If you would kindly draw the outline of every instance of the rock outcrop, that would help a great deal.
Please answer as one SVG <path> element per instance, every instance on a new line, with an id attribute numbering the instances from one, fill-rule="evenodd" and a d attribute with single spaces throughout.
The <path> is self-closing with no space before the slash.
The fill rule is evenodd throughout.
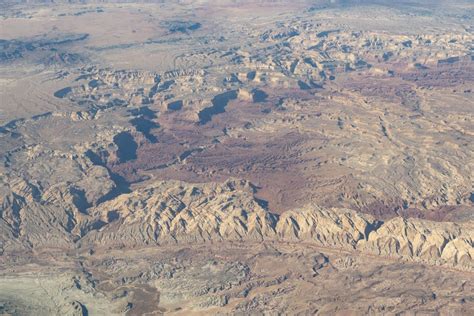
<path id="1" fill-rule="evenodd" d="M 361 241 L 358 245 L 358 249 L 362 251 L 384 256 L 394 256 L 401 257 L 407 260 L 419 261 L 431 264 L 444 265 L 469 270 L 474 270 L 474 250 L 473 246 L 474 228 L 474 223 L 470 222 L 459 224 L 446 222 L 440 223 L 414 219 L 395 218 L 384 223 L 381 227 L 370 234 L 367 240 Z"/>
<path id="2" fill-rule="evenodd" d="M 180 182 L 158 182 L 144 189 L 129 194 L 125 194 L 90 210 L 90 214 L 103 223 L 109 223 L 100 229 L 92 231 L 84 237 L 84 243 L 105 244 L 115 244 L 131 246 L 153 243 L 159 244 L 215 241 L 230 240 L 261 240 L 275 235 L 276 216 L 266 211 L 253 197 L 252 186 L 246 181 L 230 180 L 222 185 L 215 184 L 191 185 Z"/>
<path id="3" fill-rule="evenodd" d="M 249 182 L 238 180 L 230 180 L 222 184 L 189 184 L 173 181 L 155 183 L 144 189 L 120 196 L 112 200 L 90 209 L 87 221 L 83 222 L 83 229 L 86 233 L 79 242 L 83 245 L 137 247 L 135 246 L 198 243 L 229 241 L 258 241 L 305 242 L 327 247 L 349 250 L 435 265 L 441 265 L 470 271 L 474 270 L 474 260 L 473 239 L 474 227 L 472 222 L 461 223 L 433 222 L 425 220 L 396 218 L 383 222 L 375 220 L 372 216 L 361 214 L 349 209 L 328 209 L 310 205 L 304 208 L 285 212 L 278 216 L 267 211 L 253 195 L 254 188 Z"/>

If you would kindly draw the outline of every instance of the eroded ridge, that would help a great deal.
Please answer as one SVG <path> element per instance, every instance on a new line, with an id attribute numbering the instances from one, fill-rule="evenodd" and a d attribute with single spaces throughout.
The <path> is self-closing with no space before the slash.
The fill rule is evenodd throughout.
<path id="1" fill-rule="evenodd" d="M 293 1 L 228 1 L 90 2 L 0 1 L 0 314 L 55 315 L 263 314 L 341 314 L 345 315 L 396 314 L 473 315 L 474 125 L 473 87 L 474 79 L 472 4 L 468 1 L 350 1 L 303 0 Z"/>
<path id="2" fill-rule="evenodd" d="M 383 222 L 378 221 L 369 215 L 364 215 L 348 209 L 330 209 L 309 205 L 301 209 L 288 211 L 278 215 L 268 212 L 254 196 L 254 189 L 250 183 L 240 180 L 230 180 L 222 184 L 189 184 L 181 182 L 159 182 L 87 209 L 86 214 L 80 212 L 65 214 L 74 226 L 72 230 L 60 223 L 54 226 L 38 226 L 34 228 L 38 235 L 31 231 L 27 233 L 28 239 L 24 246 L 36 245 L 40 248 L 59 246 L 55 232 L 61 232 L 64 238 L 61 242 L 64 247 L 72 249 L 78 244 L 84 247 L 137 247 L 151 245 L 186 244 L 232 241 L 263 241 L 306 242 L 321 246 L 345 249 L 437 265 L 472 271 L 474 267 L 472 239 L 474 230 L 472 222 L 458 223 L 441 223 L 415 219 L 396 218 Z M 26 220 L 4 231 L 19 243 L 22 239 L 20 235 L 32 228 Z M 15 243 L 3 244 L 4 251 L 15 251 Z M 74 200 L 74 192 L 68 192 L 64 194 Z"/>

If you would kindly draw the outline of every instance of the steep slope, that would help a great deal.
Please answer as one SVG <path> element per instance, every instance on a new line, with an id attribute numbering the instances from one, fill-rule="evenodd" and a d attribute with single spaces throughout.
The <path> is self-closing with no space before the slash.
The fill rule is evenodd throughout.
<path id="1" fill-rule="evenodd" d="M 110 223 L 101 229 L 90 232 L 82 241 L 85 245 L 90 243 L 101 245 L 117 244 L 129 246 L 142 245 L 151 243 L 162 244 L 173 242 L 181 243 L 229 240 L 242 240 L 246 239 L 261 240 L 275 235 L 274 229 L 277 217 L 265 211 L 253 197 L 253 189 L 247 181 L 230 180 L 223 184 L 211 184 L 195 185 L 178 182 L 158 182 L 146 188 L 119 197 L 90 210 L 90 214 L 104 223 Z"/>
<path id="2" fill-rule="evenodd" d="M 250 183 L 240 180 L 230 180 L 222 184 L 211 183 L 205 184 L 189 184 L 174 181 L 164 182 L 157 182 L 143 189 L 119 197 L 89 210 L 89 214 L 94 220 L 90 230 L 80 241 L 81 245 L 136 247 L 152 244 L 161 245 L 173 243 L 182 244 L 227 241 L 260 241 L 305 242 L 327 247 L 331 247 L 390 257 L 395 257 L 410 261 L 417 261 L 435 265 L 441 265 L 473 271 L 473 223 L 442 223 L 416 219 L 395 218 L 382 223 L 369 216 L 347 209 L 326 209 L 311 204 L 302 209 L 288 211 L 278 216 L 267 211 L 253 195 L 255 190 Z"/>
<path id="3" fill-rule="evenodd" d="M 16 250 L 23 248 L 59 248 L 72 249 L 79 245 L 83 247 L 142 247 L 147 245 L 188 244 L 229 241 L 261 241 L 304 242 L 326 247 L 336 248 L 450 267 L 472 271 L 474 267 L 474 253 L 473 244 L 474 224 L 470 222 L 461 223 L 433 222 L 425 220 L 396 218 L 383 222 L 375 220 L 372 216 L 361 214 L 349 209 L 328 209 L 313 205 L 285 212 L 279 216 L 266 211 L 264 203 L 254 197 L 255 189 L 248 181 L 231 179 L 223 183 L 192 184 L 176 181 L 160 181 L 89 208 L 81 208 L 81 194 L 72 188 L 59 186 L 48 189 L 40 198 L 21 199 L 13 192 L 5 195 L 2 205 L 2 224 L 6 229 L 2 230 L 1 240 L 2 248 Z M 29 187 L 24 183 L 13 187 L 24 192 Z"/>

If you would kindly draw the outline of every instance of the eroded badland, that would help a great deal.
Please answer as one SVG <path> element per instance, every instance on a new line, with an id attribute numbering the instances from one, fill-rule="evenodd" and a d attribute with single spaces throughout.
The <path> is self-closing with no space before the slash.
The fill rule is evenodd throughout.
<path id="1" fill-rule="evenodd" d="M 0 313 L 18 315 L 68 315 L 255 314 L 388 315 L 474 315 L 474 90 L 473 23 L 474 5 L 469 1 L 238 1 L 166 1 L 143 3 L 0 3 Z"/>

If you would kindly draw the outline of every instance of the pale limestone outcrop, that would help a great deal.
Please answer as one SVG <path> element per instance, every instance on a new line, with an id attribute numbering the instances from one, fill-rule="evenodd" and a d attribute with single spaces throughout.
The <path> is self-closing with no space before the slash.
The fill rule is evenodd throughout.
<path id="1" fill-rule="evenodd" d="M 192 184 L 178 181 L 160 181 L 94 206 L 88 202 L 87 193 L 79 188 L 63 184 L 56 185 L 39 194 L 35 192 L 35 186 L 23 181 L 3 185 L 1 232 L 1 249 L 54 247 L 74 248 L 78 242 L 82 246 L 115 247 L 138 247 L 148 245 L 161 245 L 173 243 L 186 244 L 229 241 L 269 241 L 314 243 L 321 246 L 358 251 L 364 253 L 435 265 L 441 265 L 470 271 L 474 270 L 473 223 L 432 222 L 428 220 L 395 218 L 384 222 L 379 222 L 369 215 L 361 214 L 349 209 L 324 208 L 314 205 L 284 212 L 279 216 L 268 211 L 260 201 L 254 197 L 254 187 L 247 181 L 231 179 L 223 183 Z"/>
<path id="2" fill-rule="evenodd" d="M 367 238 L 367 235 L 374 226 L 374 220 L 371 216 L 360 214 L 348 209 L 326 209 L 316 206 L 309 206 L 299 210 L 288 211 L 282 214 L 276 227 L 278 237 L 284 240 L 298 241 L 302 240 L 317 243 L 326 246 L 330 246 L 346 248 L 355 248 L 358 241 Z"/>
<path id="3" fill-rule="evenodd" d="M 328 209 L 313 205 L 285 212 L 278 216 L 269 212 L 254 198 L 252 185 L 246 181 L 230 180 L 224 183 L 190 184 L 174 181 L 158 182 L 144 189 L 120 196 L 115 199 L 90 209 L 90 217 L 86 235 L 81 239 L 82 244 L 136 246 L 151 244 L 190 243 L 255 240 L 261 241 L 303 242 L 314 243 L 322 246 L 359 251 L 365 253 L 468 270 L 473 270 L 473 255 L 472 236 L 474 231 L 472 222 L 462 223 L 431 222 L 427 220 L 395 218 L 384 223 L 376 220 L 370 215 L 361 214 L 349 209 Z"/>
<path id="4" fill-rule="evenodd" d="M 378 229 L 370 234 L 368 240 L 359 242 L 358 247 L 359 250 L 385 256 L 398 256 L 410 260 L 421 261 L 432 264 L 438 264 L 464 268 L 471 270 L 474 268 L 474 251 L 473 244 L 474 226 L 472 222 L 460 224 L 445 222 L 441 223 L 414 219 L 395 218 L 386 222 Z"/>
<path id="5" fill-rule="evenodd" d="M 101 218 L 102 223 L 110 222 L 104 228 L 91 232 L 85 237 L 85 241 L 95 243 L 104 244 L 139 245 L 153 243 L 161 244 L 173 242 L 181 243 L 232 240 L 261 240 L 275 235 L 274 229 L 277 217 L 262 208 L 253 197 L 252 188 L 248 182 L 235 180 L 231 180 L 221 185 L 214 184 L 196 185 L 191 185 L 179 182 L 159 182 L 145 189 L 121 196 L 91 210 L 91 214 Z"/>

